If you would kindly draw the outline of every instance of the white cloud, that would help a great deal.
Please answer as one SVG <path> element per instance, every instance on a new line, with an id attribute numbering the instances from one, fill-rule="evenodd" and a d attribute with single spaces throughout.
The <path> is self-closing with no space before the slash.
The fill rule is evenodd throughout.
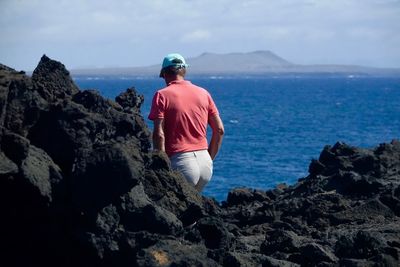
<path id="1" fill-rule="evenodd" d="M 209 31 L 205 30 L 197 30 L 186 34 L 182 36 L 180 40 L 183 42 L 195 42 L 209 40 L 211 36 L 211 34 Z"/>
<path id="2" fill-rule="evenodd" d="M 126 66 L 156 63 L 168 52 L 179 51 L 188 56 L 195 56 L 205 51 L 214 52 L 229 52 L 268 49 L 291 61 L 299 63 L 350 63 L 363 61 L 381 66 L 400 66 L 400 0 L 277 0 L 273 1 L 257 0 L 232 1 L 226 0 L 155 0 L 151 1 L 139 0 L 58 0 L 0 0 L 0 62 L 22 69 L 30 69 L 34 67 L 42 53 L 49 53 L 72 67 L 86 65 L 115 65 Z M 359 49 L 361 42 L 363 49 Z"/>

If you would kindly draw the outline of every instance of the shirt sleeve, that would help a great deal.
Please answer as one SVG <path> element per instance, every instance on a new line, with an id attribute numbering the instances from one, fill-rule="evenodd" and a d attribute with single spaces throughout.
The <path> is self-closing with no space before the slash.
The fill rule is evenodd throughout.
<path id="1" fill-rule="evenodd" d="M 153 98 L 152 103 L 151 109 L 148 118 L 151 120 L 160 119 L 164 118 L 165 106 L 165 102 L 163 97 L 161 93 L 157 91 Z"/>
<path id="2" fill-rule="evenodd" d="M 219 113 L 219 112 L 210 94 L 208 94 L 208 100 L 209 104 L 208 111 L 208 116 L 210 117 L 216 115 L 220 114 Z"/>

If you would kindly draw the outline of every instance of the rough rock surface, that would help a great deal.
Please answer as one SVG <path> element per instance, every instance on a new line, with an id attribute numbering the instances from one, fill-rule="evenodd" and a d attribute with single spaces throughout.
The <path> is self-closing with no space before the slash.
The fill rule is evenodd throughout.
<path id="1" fill-rule="evenodd" d="M 132 87 L 112 101 L 105 99 L 93 90 L 80 91 L 62 64 L 44 56 L 31 77 L 0 64 L 0 201 L 1 219 L 0 266 L 400 266 L 400 141 L 395 141 L 370 149 L 359 149 L 339 142 L 332 147 L 326 146 L 318 159 L 311 162 L 308 175 L 293 186 L 280 185 L 272 190 L 233 189 L 224 203 L 200 196 L 178 173 L 172 172 L 166 155 L 150 152 L 150 133 L 140 113 L 140 106 L 144 99 Z"/>

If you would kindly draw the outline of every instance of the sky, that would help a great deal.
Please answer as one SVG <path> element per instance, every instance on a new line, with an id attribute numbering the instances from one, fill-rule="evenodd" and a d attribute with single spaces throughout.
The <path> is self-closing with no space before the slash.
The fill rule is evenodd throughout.
<path id="1" fill-rule="evenodd" d="M 100 67 L 124 67 L 160 64 L 165 55 L 172 52 L 179 52 L 185 57 L 195 57 L 205 52 L 221 53 L 248 52 L 259 50 L 269 50 L 295 64 L 345 64 L 382 67 L 400 67 L 400 0 L 218 0 L 56 0 L 0 0 L 0 62 L 15 69 L 29 71 L 34 69 L 43 54 L 64 63 L 68 69 Z"/>

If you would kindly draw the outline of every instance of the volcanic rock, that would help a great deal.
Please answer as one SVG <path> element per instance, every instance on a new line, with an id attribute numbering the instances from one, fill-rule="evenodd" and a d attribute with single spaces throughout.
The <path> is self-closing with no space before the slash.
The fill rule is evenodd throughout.
<path id="1" fill-rule="evenodd" d="M 319 158 L 311 161 L 308 176 L 289 186 L 282 184 L 268 191 L 245 188 L 232 189 L 226 201 L 220 203 L 202 196 L 178 173 L 172 170 L 167 156 L 163 153 L 151 151 L 150 134 L 139 109 L 145 99 L 132 87 L 119 95 L 115 101 L 105 99 L 95 90 L 79 91 L 63 64 L 43 56 L 31 77 L 0 64 L 0 208 L 2 212 L 0 256 L 0 266 L 400 266 L 400 142 L 395 140 L 372 149 L 358 148 L 339 142 L 323 149 Z"/>

